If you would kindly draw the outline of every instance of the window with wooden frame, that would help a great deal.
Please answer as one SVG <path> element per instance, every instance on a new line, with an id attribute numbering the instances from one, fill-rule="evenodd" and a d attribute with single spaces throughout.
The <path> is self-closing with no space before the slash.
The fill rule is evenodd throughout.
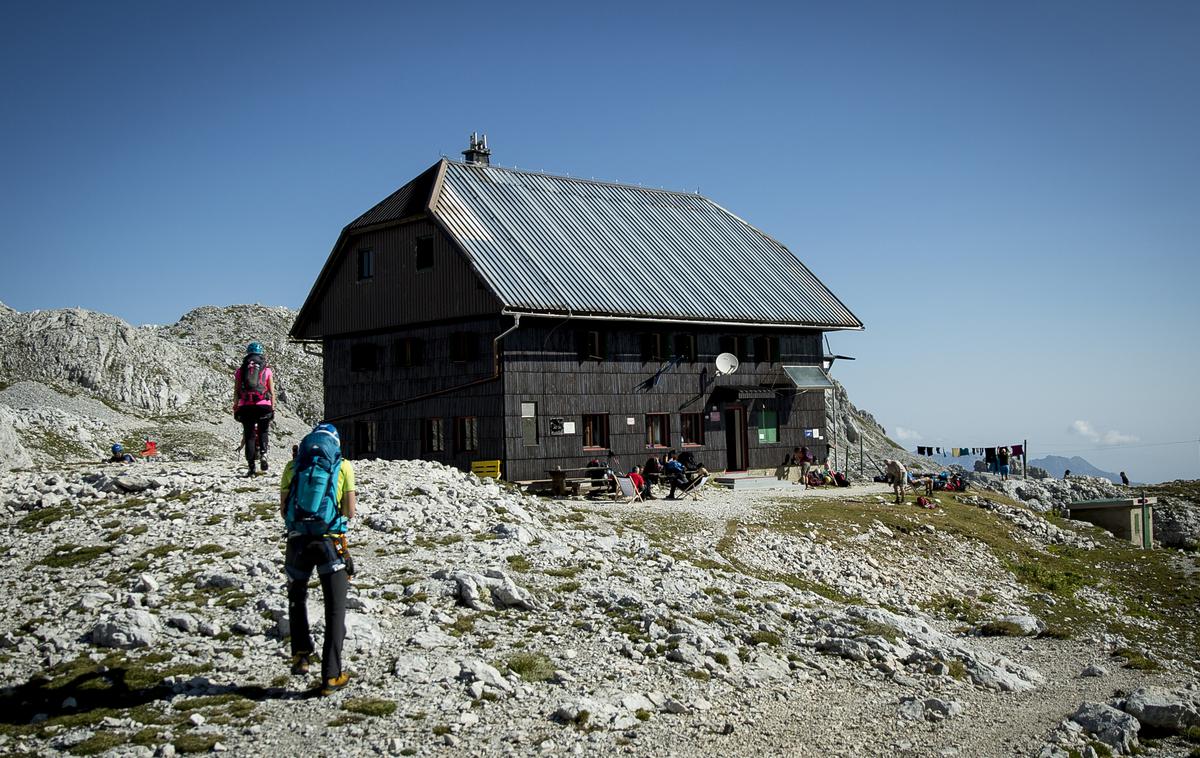
<path id="1" fill-rule="evenodd" d="M 759 336 L 754 338 L 754 358 L 755 362 L 764 363 L 774 363 L 779 361 L 779 336 Z"/>
<path id="2" fill-rule="evenodd" d="M 664 336 L 660 333 L 641 333 L 641 358 L 642 362 L 659 362 L 664 360 Z"/>
<path id="3" fill-rule="evenodd" d="M 357 280 L 360 281 L 372 279 L 374 274 L 373 255 L 373 249 L 369 248 L 365 248 L 357 250 Z"/>
<path id="4" fill-rule="evenodd" d="M 478 450 L 478 418 L 471 416 L 455 418 L 455 444 L 456 452 L 473 452 Z"/>
<path id="5" fill-rule="evenodd" d="M 538 443 L 537 406 L 537 402 L 521 402 L 521 424 L 522 442 L 524 446 L 536 446 Z"/>
<path id="6" fill-rule="evenodd" d="M 421 419 L 421 435 L 422 453 L 439 453 L 445 451 L 445 443 L 444 422 L 442 418 L 433 417 Z"/>
<path id="7" fill-rule="evenodd" d="M 676 334 L 674 337 L 674 355 L 680 358 L 684 361 L 693 363 L 697 360 L 696 343 L 696 338 L 694 334 Z"/>
<path id="8" fill-rule="evenodd" d="M 605 333 L 597 330 L 578 330 L 576 334 L 576 343 L 579 360 L 583 362 L 592 361 L 603 361 L 606 357 Z"/>
<path id="9" fill-rule="evenodd" d="M 377 425 L 375 421 L 366 421 L 358 420 L 353 423 L 352 438 L 354 450 L 357 457 L 375 456 L 377 450 Z"/>
<path id="10" fill-rule="evenodd" d="M 415 269 L 419 271 L 432 269 L 434 264 L 434 238 L 431 236 L 421 236 L 416 239 L 414 247 L 415 249 Z"/>
<path id="11" fill-rule="evenodd" d="M 595 448 L 607 449 L 609 445 L 609 419 L 608 414 L 582 414 L 582 440 L 584 449 Z"/>
<path id="12" fill-rule="evenodd" d="M 695 445 L 699 446 L 704 444 L 704 435 L 703 414 L 699 413 L 680 413 L 682 443 L 685 445 Z"/>
<path id="13" fill-rule="evenodd" d="M 379 347 L 373 344 L 366 343 L 352 345 L 350 349 L 350 370 L 356 373 L 376 371 L 379 367 Z"/>
<path id="14" fill-rule="evenodd" d="M 746 359 L 745 340 L 744 336 L 726 335 L 719 338 L 719 353 L 731 353 L 741 361 Z"/>
<path id="15" fill-rule="evenodd" d="M 479 340 L 477 334 L 468 332 L 455 332 L 450 334 L 449 341 L 449 349 L 450 361 L 458 363 L 472 361 L 478 357 L 478 348 Z"/>
<path id="16" fill-rule="evenodd" d="M 662 413 L 655 413 L 645 415 L 646 429 L 646 439 L 645 443 L 647 448 L 666 448 L 670 446 L 670 414 Z"/>
<path id="17" fill-rule="evenodd" d="M 394 341 L 392 346 L 393 354 L 393 365 L 399 367 L 410 367 L 424 365 L 424 340 L 414 337 L 404 337 Z"/>

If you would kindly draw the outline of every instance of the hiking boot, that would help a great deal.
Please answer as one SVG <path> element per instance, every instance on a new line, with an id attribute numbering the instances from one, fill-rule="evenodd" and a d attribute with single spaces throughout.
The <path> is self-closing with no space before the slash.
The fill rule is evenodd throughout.
<path id="1" fill-rule="evenodd" d="M 260 462 L 259 463 L 261 471 L 266 472 L 268 469 L 268 462 L 265 456 L 260 458 Z"/>
<path id="2" fill-rule="evenodd" d="M 343 671 L 339 676 L 324 680 L 319 690 L 320 696 L 326 696 L 330 695 L 346 686 L 349 680 L 349 673 Z"/>
<path id="3" fill-rule="evenodd" d="M 256 473 L 256 470 L 253 462 L 248 462 L 248 470 L 246 476 L 249 477 L 254 477 Z"/>
<path id="4" fill-rule="evenodd" d="M 292 656 L 291 673 L 294 675 L 299 675 L 308 674 L 310 667 L 310 653 L 301 653 Z"/>

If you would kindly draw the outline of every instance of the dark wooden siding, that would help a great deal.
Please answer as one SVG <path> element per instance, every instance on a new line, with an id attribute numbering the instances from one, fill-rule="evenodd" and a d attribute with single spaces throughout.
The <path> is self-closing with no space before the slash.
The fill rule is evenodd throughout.
<path id="1" fill-rule="evenodd" d="M 669 414 L 670 446 L 681 450 L 682 413 L 702 413 L 704 444 L 689 448 L 714 472 L 728 468 L 725 411 L 733 406 L 746 410 L 748 468 L 773 469 L 791 448 L 806 444 L 820 460 L 826 456 L 826 442 L 804 437 L 804 429 L 826 429 L 823 394 L 782 391 L 769 398 L 738 398 L 737 388 L 755 388 L 784 364 L 818 364 L 821 353 L 820 332 L 777 331 L 780 358 L 766 363 L 749 354 L 736 374 L 715 378 L 714 359 L 729 336 L 743 336 L 749 352 L 758 333 L 716 328 L 661 331 L 670 346 L 676 333 L 695 335 L 697 358 L 666 371 L 653 389 L 638 387 L 662 366 L 662 361 L 642 361 L 642 333 L 656 331 L 655 326 L 524 318 L 520 327 L 503 340 L 501 379 L 494 380 L 492 339 L 512 324 L 509 318 L 492 317 L 449 321 L 401 330 L 325 340 L 325 412 L 337 422 L 349 458 L 370 454 L 385 458 L 436 460 L 465 469 L 475 460 L 502 460 L 505 477 L 511 480 L 543 479 L 551 467 L 580 468 L 592 457 L 605 458 L 605 449 L 584 449 L 582 434 L 583 414 L 608 414 L 609 447 L 619 456 L 623 471 L 643 462 L 648 454 L 667 450 L 646 448 L 646 413 Z M 422 449 L 422 420 L 433 417 L 445 419 L 446 451 L 432 454 Z M 465 416 L 478 418 L 478 451 L 462 451 L 454 445 L 454 419 Z M 606 357 L 601 361 L 579 359 L 577 333 L 580 329 L 602 331 Z M 398 341 L 407 338 L 422 340 L 424 363 L 410 367 L 397 365 Z M 465 362 L 451 362 L 451 344 L 455 333 L 477 334 L 475 357 Z M 537 403 L 537 444 L 526 445 L 522 435 L 521 402 Z M 757 433 L 764 408 L 778 413 L 778 442 L 759 442 Z M 351 353 L 357 349 L 361 355 L 373 347 L 379 354 L 376 369 L 351 371 Z M 365 451 L 356 421 L 374 424 L 375 450 Z M 551 435 L 551 418 L 560 418 L 575 425 L 574 434 Z M 420 398 L 449 388 L 451 392 Z"/>
<path id="2" fill-rule="evenodd" d="M 407 325 L 470 316 L 500 313 L 500 304 L 477 276 L 463 255 L 435 223 L 428 220 L 419 220 L 399 226 L 352 236 L 342 245 L 320 295 L 314 303 L 300 337 L 327 336 L 396 328 Z M 416 270 L 416 245 L 419 237 L 433 237 L 433 266 L 425 270 Z M 374 276 L 363 281 L 358 278 L 358 250 L 373 250 Z"/>
<path id="3" fill-rule="evenodd" d="M 354 458 L 369 454 L 388 459 L 431 459 L 469 470 L 470 461 L 503 459 L 502 382 L 490 379 L 494 376 L 492 340 L 501 330 L 499 317 L 445 322 L 412 329 L 324 340 L 325 413 L 338 426 L 346 456 Z M 438 417 L 445 420 L 446 451 L 430 455 L 422 451 L 421 419 Z M 454 418 L 472 416 L 478 419 L 479 450 L 472 452 L 458 450 L 454 443 Z M 451 362 L 452 334 L 476 334 L 477 349 L 473 358 L 463 362 Z M 424 360 L 418 365 L 409 367 L 398 364 L 398 342 L 406 337 L 421 340 Z M 379 353 L 378 367 L 372 371 L 351 371 L 351 351 L 374 347 Z M 356 436 L 355 421 L 375 424 L 376 449 L 368 452 Z"/>
<path id="4" fill-rule="evenodd" d="M 747 447 L 749 468 L 774 468 L 793 447 L 806 444 L 823 460 L 826 445 L 804 437 L 804 428 L 825 429 L 825 408 L 822 393 L 782 392 L 771 398 L 737 400 L 732 387 L 753 387 L 785 362 L 792 365 L 819 363 L 821 352 L 820 332 L 773 332 L 779 339 L 781 359 L 771 363 L 743 360 L 737 374 L 714 378 L 714 358 L 720 351 L 722 336 L 744 336 L 748 345 L 761 333 L 710 328 L 685 331 L 696 336 L 697 361 L 686 362 L 664 373 L 655 388 L 643 391 L 638 385 L 653 376 L 663 363 L 641 361 L 641 333 L 659 331 L 668 337 L 682 330 L 656 329 L 654 324 L 597 326 L 598 322 L 525 320 L 520 329 L 505 339 L 504 362 L 506 453 L 506 476 L 513 480 L 541 479 L 552 466 L 581 467 L 592 457 L 604 458 L 603 451 L 584 448 L 581 431 L 583 413 L 608 413 L 610 447 L 619 457 L 623 471 L 642 463 L 651 452 L 664 453 L 646 448 L 646 413 L 668 413 L 672 448 L 681 449 L 682 413 L 703 413 L 704 444 L 693 448 L 697 458 L 713 471 L 726 470 L 728 458 L 723 410 L 736 405 L 747 410 Z M 580 361 L 575 342 L 578 329 L 603 330 L 607 357 L 604 361 Z M 537 402 L 538 444 L 527 447 L 522 437 L 521 402 Z M 760 444 L 756 436 L 762 408 L 778 412 L 779 442 Z M 575 423 L 574 435 L 552 436 L 548 430 L 551 417 Z M 711 420 L 715 409 L 721 418 Z"/>

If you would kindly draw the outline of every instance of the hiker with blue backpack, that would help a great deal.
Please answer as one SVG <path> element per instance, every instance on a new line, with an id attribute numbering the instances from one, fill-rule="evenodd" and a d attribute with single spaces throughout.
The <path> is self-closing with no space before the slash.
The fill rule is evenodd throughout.
<path id="1" fill-rule="evenodd" d="M 247 476 L 254 476 L 256 458 L 263 472 L 268 470 L 267 454 L 270 423 L 274 416 L 273 411 L 274 390 L 272 370 L 266 362 L 263 347 L 259 342 L 251 342 L 246 349 L 246 354 L 234 377 L 234 418 L 243 425 L 243 445 L 248 467 Z"/>
<path id="2" fill-rule="evenodd" d="M 346 601 L 349 581 L 354 572 L 345 537 L 349 519 L 356 515 L 355 473 L 351 463 L 342 458 L 338 432 L 332 424 L 321 423 L 302 439 L 295 456 L 284 468 L 280 486 L 280 512 L 287 525 L 287 543 L 285 561 L 290 621 L 291 672 L 300 676 L 308 672 L 314 651 L 307 613 L 308 582 L 315 567 L 322 587 L 325 618 L 325 631 L 321 663 L 322 675 L 319 693 L 327 696 L 347 685 L 349 674 L 342 669 L 342 650 L 345 633 Z"/>

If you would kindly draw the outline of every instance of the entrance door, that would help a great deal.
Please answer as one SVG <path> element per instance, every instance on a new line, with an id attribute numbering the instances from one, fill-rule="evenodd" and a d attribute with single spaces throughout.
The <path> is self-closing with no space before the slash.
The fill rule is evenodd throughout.
<path id="1" fill-rule="evenodd" d="M 740 406 L 728 406 L 724 412 L 724 418 L 727 454 L 727 471 L 743 471 L 747 469 L 747 433 L 745 409 Z"/>

